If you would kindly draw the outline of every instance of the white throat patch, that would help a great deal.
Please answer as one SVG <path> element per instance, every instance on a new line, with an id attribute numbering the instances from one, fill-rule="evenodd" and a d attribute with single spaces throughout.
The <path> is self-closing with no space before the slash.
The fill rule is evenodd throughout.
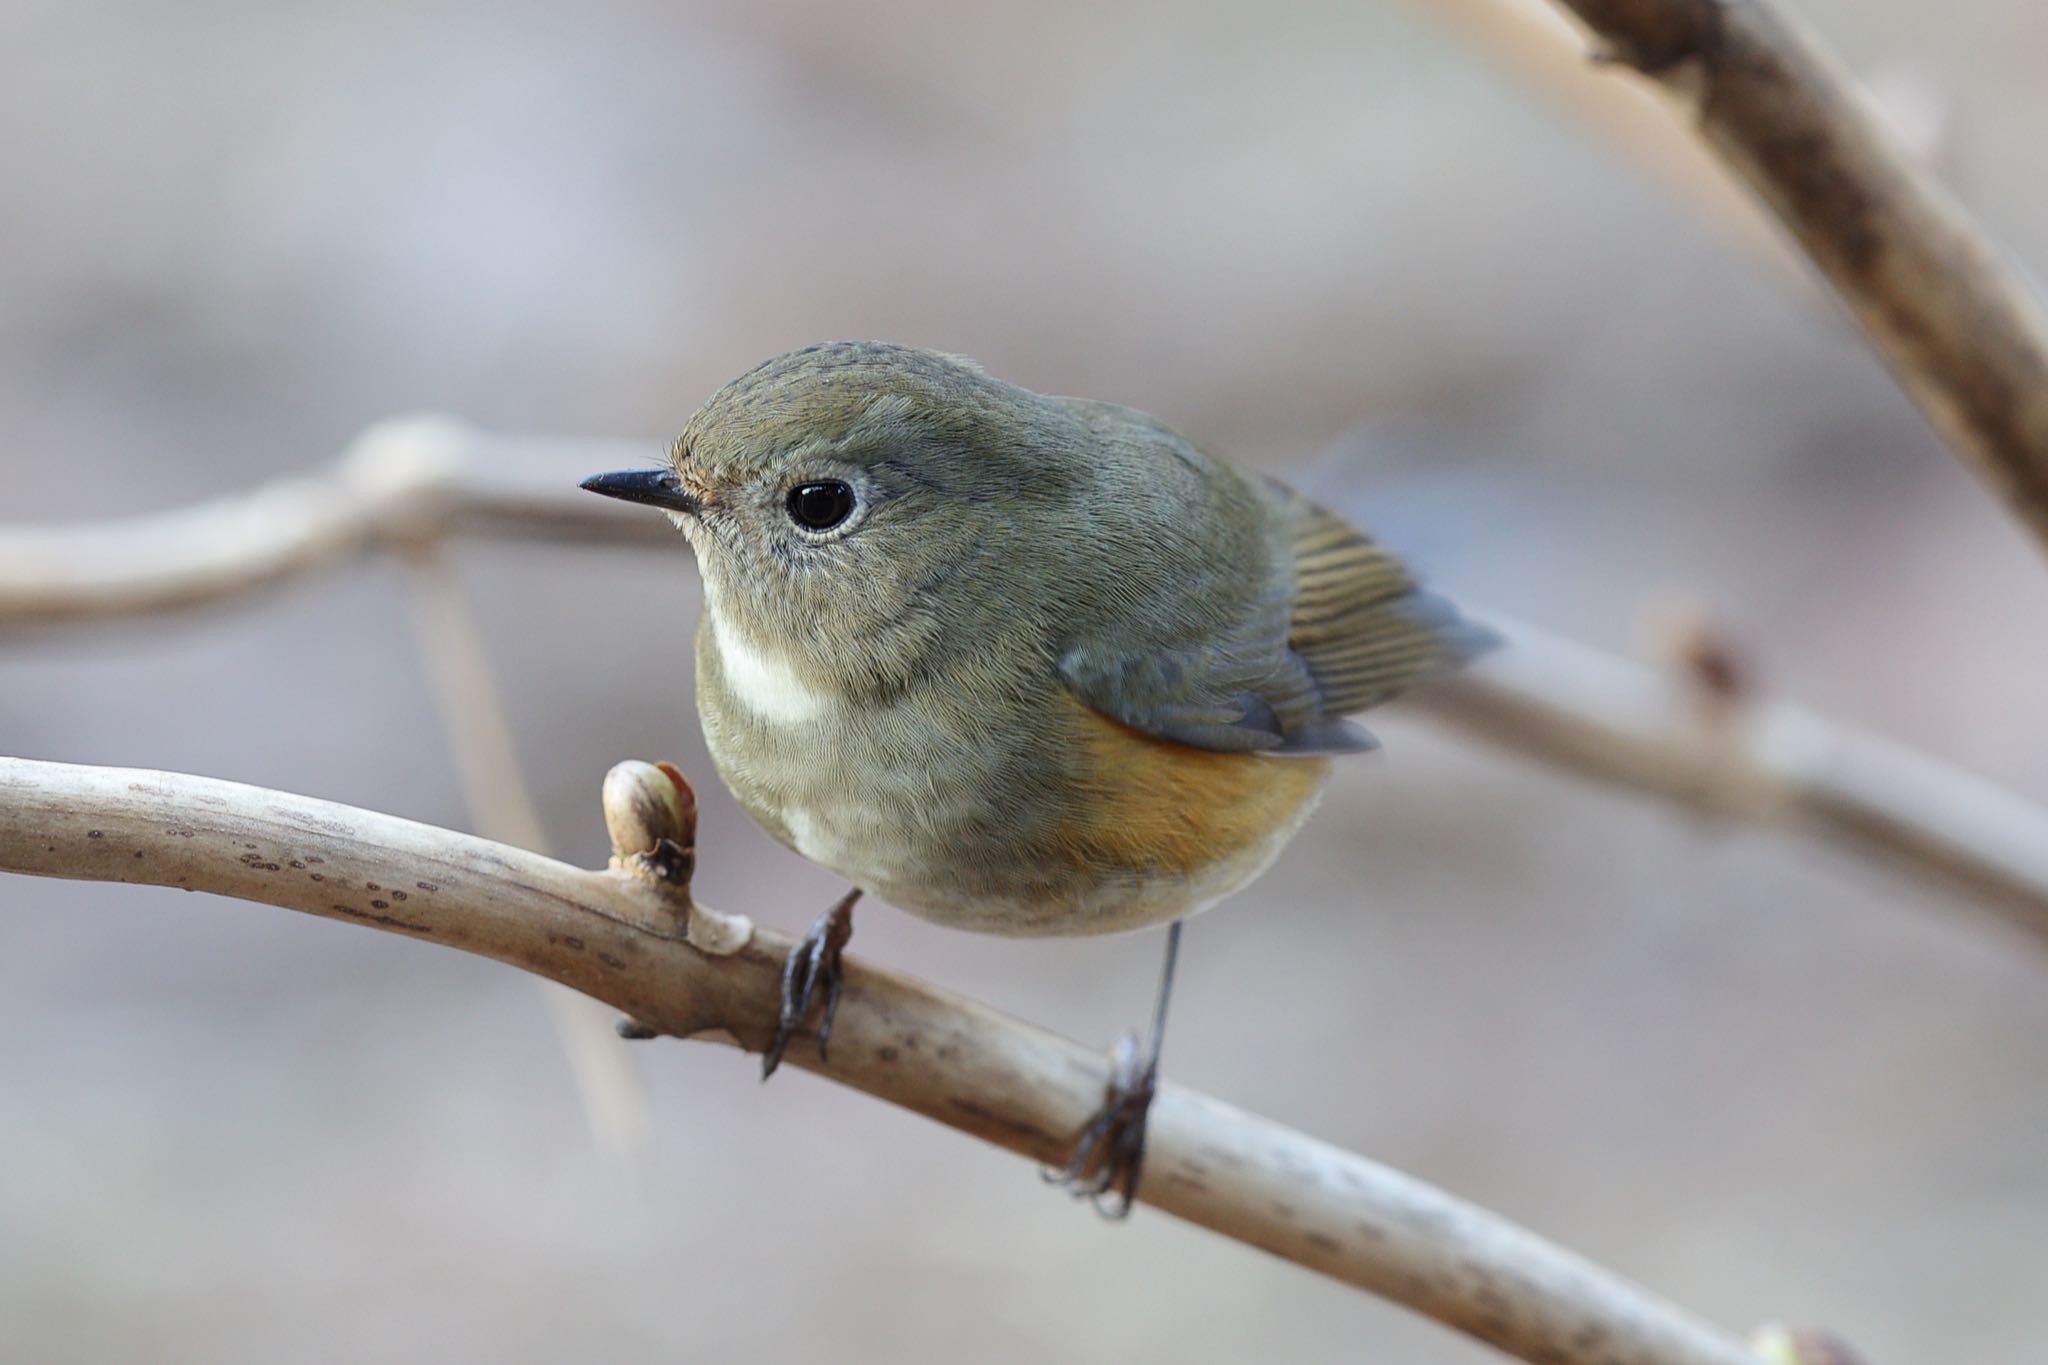
<path id="1" fill-rule="evenodd" d="M 720 616 L 713 614 L 711 623 L 727 686 L 739 702 L 762 719 L 782 724 L 794 724 L 817 718 L 825 712 L 831 698 L 803 681 L 785 659 L 753 648 L 737 630 L 728 630 Z"/>

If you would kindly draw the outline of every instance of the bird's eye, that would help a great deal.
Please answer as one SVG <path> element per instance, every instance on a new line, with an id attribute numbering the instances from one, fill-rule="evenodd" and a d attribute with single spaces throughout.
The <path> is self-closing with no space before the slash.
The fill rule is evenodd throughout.
<path id="1" fill-rule="evenodd" d="M 804 483 L 791 488 L 786 498 L 786 509 L 791 519 L 800 527 L 815 532 L 828 530 L 844 521 L 854 509 L 856 502 L 854 490 L 847 483 L 835 480 Z"/>

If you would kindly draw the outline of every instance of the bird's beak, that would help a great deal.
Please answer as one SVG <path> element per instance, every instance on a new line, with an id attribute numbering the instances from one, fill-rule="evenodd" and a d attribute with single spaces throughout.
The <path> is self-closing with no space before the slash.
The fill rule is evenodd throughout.
<path id="1" fill-rule="evenodd" d="M 580 487 L 591 492 L 631 502 L 647 504 L 675 512 L 695 514 L 701 507 L 700 499 L 683 488 L 674 471 L 665 469 L 620 471 L 595 475 L 582 481 Z"/>

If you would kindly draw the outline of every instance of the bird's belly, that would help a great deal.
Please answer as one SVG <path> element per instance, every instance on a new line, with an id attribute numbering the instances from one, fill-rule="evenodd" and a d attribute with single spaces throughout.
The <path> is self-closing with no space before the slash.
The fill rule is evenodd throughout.
<path id="1" fill-rule="evenodd" d="M 715 694 L 704 694 L 706 733 L 721 774 L 745 808 L 785 845 L 899 908 L 948 926 L 1010 936 L 1074 936 L 1131 930 L 1192 914 L 1235 892 L 1262 872 L 1308 817 L 1328 774 L 1326 760 L 1211 753 L 1137 734 L 1076 705 L 1066 724 L 967 738 L 944 725 L 907 726 L 837 712 L 773 723 L 721 709 Z"/>
<path id="2" fill-rule="evenodd" d="M 1002 934 L 1069 934 L 1092 932 L 1080 923 L 1094 915 L 1095 888 L 1087 876 L 1043 867 L 1030 851 L 1029 822 L 987 797 L 995 781 L 937 752 L 921 758 L 838 752 L 802 765 L 763 761 L 758 750 L 741 759 L 712 752 L 736 797 L 763 827 L 796 852 L 899 908 L 948 926 Z"/>
<path id="3" fill-rule="evenodd" d="M 1082 936 L 1140 929 L 1198 913 L 1235 892 L 1262 872 L 1295 833 L 1293 820 L 1247 845 L 1192 866 L 1146 869 L 1107 859 L 1076 860 L 1025 848 L 988 850 L 969 829 L 950 839 L 941 829 L 906 832 L 841 803 L 793 803 L 782 808 L 779 820 L 791 848 L 900 909 L 949 927 L 1007 936 Z"/>

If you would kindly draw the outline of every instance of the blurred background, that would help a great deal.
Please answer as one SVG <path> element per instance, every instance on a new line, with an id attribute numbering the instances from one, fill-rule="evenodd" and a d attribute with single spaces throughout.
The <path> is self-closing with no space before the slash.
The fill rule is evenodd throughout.
<path id="1" fill-rule="evenodd" d="M 1290 478 L 1407 549 L 1444 590 L 1610 649 L 1638 653 L 1660 602 L 1701 602 L 1750 650 L 1766 687 L 2048 801 L 2048 574 L 2014 524 L 1934 441 L 1825 296 L 1708 199 L 1670 191 L 1687 170 L 1567 111 L 1417 6 L 1369 4 L 587 4 L 12 0 L 0 19 L 0 520 L 46 522 L 160 510 L 323 464 L 370 421 L 428 408 L 508 431 L 667 440 L 715 386 L 770 353 L 824 337 L 884 337 L 972 354 L 1005 379 L 1143 406 L 1219 451 Z M 8 878 L 0 897 L 0 1359 L 27 1361 L 782 1359 L 891 1362 L 1486 1361 L 1486 1350 L 1306 1272 L 1148 1213 L 1109 1229 L 1002 1154 L 797 1073 L 765 1086 L 729 1051 L 663 1042 L 637 1052 L 655 1127 L 637 1174 L 606 1166 L 532 982 L 494 964 L 320 920 L 160 890 Z M 1776 1317 L 1832 1325 L 1884 1362 L 2038 1362 L 2048 1210 L 2048 957 L 1983 915 L 1810 846 L 1712 827 L 1452 739 L 1393 709 L 1286 859 L 1189 934 L 1166 1063 L 1172 1077 L 1445 1184 L 1735 1328 Z M 468 819 L 391 564 L 369 562 L 201 613 L 0 635 L 0 753 L 203 772 L 461 825 Z M 696 582 L 680 539 L 672 551 L 463 545 L 456 561 L 493 650 L 551 841 L 580 863 L 604 858 L 597 783 L 618 757 L 674 757 L 700 783 L 704 899 L 795 930 L 837 889 L 738 815 L 704 759 L 689 693 Z M 2019 257 L 2048 261 L 2048 10 L 2024 0 L 1800 0 L 1798 8 L 1923 131 L 1952 185 Z M 975 938 L 869 907 L 855 949 L 1103 1046 L 1149 1009 L 1159 936 L 1048 944 Z"/>

